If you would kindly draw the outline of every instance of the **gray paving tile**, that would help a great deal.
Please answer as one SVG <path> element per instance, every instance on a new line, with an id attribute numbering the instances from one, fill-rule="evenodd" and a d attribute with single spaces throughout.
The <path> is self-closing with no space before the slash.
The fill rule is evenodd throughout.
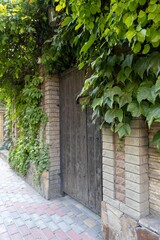
<path id="1" fill-rule="evenodd" d="M 98 240 L 102 240 L 101 233 L 101 222 L 100 217 L 84 207 L 84 206 L 68 196 L 62 197 L 55 200 L 51 200 L 49 201 L 43 198 L 36 192 L 26 183 L 10 169 L 7 163 L 2 162 L 2 170 L 4 174 L 3 178 L 0 174 L 0 205 L 1 209 L 0 216 L 0 224 L 4 224 L 5 227 L 15 224 L 15 228 L 19 228 L 18 229 L 20 233 L 23 229 L 24 234 L 29 234 L 29 229 L 33 228 L 37 232 L 37 236 L 43 235 L 43 240 L 44 238 L 43 231 L 45 228 L 46 235 L 45 240 L 54 239 L 52 240 L 61 239 L 61 238 L 55 235 L 53 236 L 57 230 L 64 237 L 70 230 L 78 239 L 78 235 L 87 233 L 86 237 L 87 236 L 91 236 Z M 27 240 L 35 240 L 33 235 L 25 235 L 28 236 Z M 72 237 L 68 237 L 69 240 L 72 240 Z M 51 215 L 52 211 L 53 207 L 53 215 Z M 18 238 L 18 234 L 14 236 Z M 0 238 L 1 240 L 1 233 Z"/>

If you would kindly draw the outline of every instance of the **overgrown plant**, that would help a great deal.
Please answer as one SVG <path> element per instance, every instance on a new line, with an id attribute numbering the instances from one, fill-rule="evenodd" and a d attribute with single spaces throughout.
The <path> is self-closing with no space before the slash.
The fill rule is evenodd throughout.
<path id="1" fill-rule="evenodd" d="M 118 132 L 120 139 L 131 133 L 130 123 L 132 118 L 143 116 L 150 127 L 155 122 L 160 122 L 160 56 L 159 52 L 160 36 L 160 4 L 159 0 L 131 0 L 121 1 L 112 0 L 108 1 L 102 0 L 79 0 L 75 2 L 71 0 L 55 0 L 53 4 L 57 12 L 57 17 L 61 15 L 61 21 L 55 30 L 55 35 L 46 43 L 53 51 L 57 51 L 58 57 L 54 60 L 54 54 L 50 53 L 46 62 L 54 63 L 59 62 L 61 54 L 65 60 L 65 52 L 70 51 L 71 64 L 79 64 L 80 69 L 86 66 L 92 68 L 93 72 L 90 78 L 87 79 L 80 95 L 85 96 L 83 103 L 83 108 L 88 104 L 93 108 L 93 120 L 102 117 L 102 127 L 104 123 L 108 123 L 113 131 Z M 153 142 L 160 149 L 160 130 L 154 137 Z M 64 51 L 64 46 L 68 46 L 68 50 Z"/>
<path id="2" fill-rule="evenodd" d="M 48 170 L 48 147 L 44 144 L 44 140 L 40 138 L 39 134 L 40 130 L 40 126 L 45 125 L 46 121 L 46 115 L 40 107 L 40 102 L 42 97 L 42 93 L 40 89 L 40 85 L 42 82 L 42 78 L 38 75 L 39 67 L 37 60 L 40 55 L 44 37 L 48 35 L 47 30 L 48 24 L 46 24 L 46 4 L 42 1 L 2 0 L 0 4 L 0 66 L 0 75 L 1 93 L 3 93 L 0 97 L 6 101 L 8 112 L 7 116 L 9 121 L 12 125 L 16 124 L 17 132 L 17 136 L 15 139 L 12 133 L 12 145 L 10 149 L 10 154 L 9 161 L 12 167 L 23 175 L 27 175 L 28 168 L 32 163 L 35 167 L 35 176 L 38 180 L 44 170 Z"/>
<path id="3" fill-rule="evenodd" d="M 46 114 L 41 110 L 40 104 L 42 93 L 39 87 L 43 80 L 41 77 L 33 76 L 25 76 L 25 85 L 23 89 L 19 93 L 17 97 L 15 103 L 14 101 L 16 111 L 13 111 L 12 115 L 16 120 L 16 126 L 18 130 L 18 137 L 17 141 L 13 145 L 10 151 L 10 156 L 9 161 L 12 167 L 16 170 L 23 175 L 27 174 L 28 167 L 32 164 L 35 166 L 36 175 L 35 176 L 38 180 L 44 170 L 48 170 L 48 149 L 43 140 L 44 136 L 40 140 L 40 125 L 45 127 L 46 122 L 47 118 Z"/>
<path id="4" fill-rule="evenodd" d="M 18 170 L 25 174 L 29 162 L 29 158 L 36 159 L 40 151 L 36 143 L 37 135 L 34 131 L 33 125 L 36 124 L 37 134 L 38 132 L 40 117 L 37 123 L 35 116 L 40 116 L 38 106 L 38 99 L 34 110 L 29 99 L 34 95 L 36 100 L 33 87 L 31 92 L 25 84 L 24 86 L 26 75 L 37 75 L 38 70 L 37 59 L 40 56 L 43 63 L 50 74 L 63 71 L 70 67 L 77 66 L 80 68 L 87 67 L 92 69 L 92 74 L 85 82 L 81 95 L 85 97 L 83 101 L 84 108 L 88 103 L 93 108 L 93 121 L 100 117 L 102 118 L 102 127 L 104 123 L 108 123 L 113 131 L 118 132 L 120 139 L 131 133 L 130 123 L 132 118 L 143 116 L 150 127 L 155 121 L 160 122 L 160 54 L 159 55 L 160 33 L 159 29 L 160 21 L 160 5 L 159 0 L 108 0 L 79 0 L 75 1 L 71 0 L 57 0 L 53 1 L 45 0 L 2 0 L 0 7 L 0 82 L 7 89 L 15 89 L 16 95 L 11 91 L 10 92 L 12 99 L 16 97 L 16 115 L 19 116 L 18 123 L 21 129 L 17 145 L 11 152 L 11 160 L 16 159 L 15 156 L 19 156 L 19 159 L 27 159 L 26 162 L 22 161 Z M 56 10 L 53 28 L 49 28 L 47 18 L 47 11 L 49 4 Z M 160 131 L 154 137 L 153 141 L 160 151 Z M 37 154 L 34 156 L 31 146 L 34 142 Z M 16 163 L 12 160 L 13 165 L 17 167 Z M 30 77 L 29 82 L 26 78 L 27 83 L 32 82 Z M 40 94 L 36 90 L 37 97 Z M 28 122 L 23 120 L 28 119 Z"/>

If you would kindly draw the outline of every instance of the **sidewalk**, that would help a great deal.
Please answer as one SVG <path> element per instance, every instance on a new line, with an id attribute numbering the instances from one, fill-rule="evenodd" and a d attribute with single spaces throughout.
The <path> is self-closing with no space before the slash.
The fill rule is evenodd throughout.
<path id="1" fill-rule="evenodd" d="M 48 201 L 43 198 L 18 176 L 11 170 L 7 163 L 0 159 L 0 168 L 1 172 L 0 177 L 0 240 L 71 240 L 101 240 L 101 221 L 100 217 L 96 215 L 85 207 L 69 197 L 68 196 L 54 200 Z"/>

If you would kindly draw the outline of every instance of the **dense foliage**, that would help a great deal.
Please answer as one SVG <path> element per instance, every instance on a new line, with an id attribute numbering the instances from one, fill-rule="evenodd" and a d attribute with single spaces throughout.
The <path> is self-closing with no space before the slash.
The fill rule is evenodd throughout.
<path id="1" fill-rule="evenodd" d="M 40 142 L 39 129 L 40 131 L 40 125 L 45 125 L 47 119 L 45 113 L 41 111 L 40 102 L 42 96 L 42 92 L 38 87 L 40 83 L 42 83 L 43 79 L 35 76 L 31 80 L 31 76 L 26 76 L 25 81 L 25 86 L 12 106 L 12 121 L 16 121 L 16 127 L 18 131 L 18 138 L 11 148 L 10 151 L 10 156 L 9 160 L 11 164 L 11 166 L 23 175 L 26 175 L 29 166 L 32 161 L 35 167 L 35 177 L 38 179 L 44 170 L 48 170 L 48 148 L 44 143 L 42 138 Z"/>
<path id="2" fill-rule="evenodd" d="M 43 171 L 48 169 L 48 147 L 44 144 L 43 135 L 41 140 L 40 138 L 40 126 L 44 126 L 46 122 L 46 115 L 40 107 L 40 103 L 42 96 L 40 86 L 43 80 L 39 75 L 39 66 L 37 63 L 38 57 L 40 56 L 41 52 L 42 43 L 47 35 L 47 27 L 45 27 L 46 31 L 41 31 L 47 20 L 45 11 L 42 12 L 42 8 L 46 9 L 46 5 L 39 1 L 27 1 L 15 0 L 11 1 L 7 0 L 2 0 L 0 6 L 0 69 L 0 82 L 1 86 L 0 93 L 0 98 L 5 101 L 7 110 L 6 115 L 6 139 L 7 148 L 11 144 L 9 161 L 12 167 L 18 171 L 21 175 L 26 175 L 31 162 L 35 168 L 35 176 L 38 180 Z M 16 130 L 17 136 L 14 136 Z"/>
<path id="3" fill-rule="evenodd" d="M 110 124 L 112 130 L 118 133 L 120 137 L 123 137 L 131 132 L 130 123 L 132 117 L 144 116 L 149 127 L 151 126 L 154 121 L 160 122 L 160 56 L 159 52 L 160 48 L 160 4 L 159 0 L 131 0 L 121 1 L 112 0 L 108 1 L 102 0 L 79 0 L 75 2 L 71 0 L 56 0 L 54 6 L 57 12 L 57 20 L 58 24 L 55 27 L 55 32 L 53 36 L 47 44 L 51 44 L 49 50 L 52 57 L 47 59 L 49 63 L 59 64 L 60 57 L 63 56 L 62 66 L 67 66 L 67 64 L 79 64 L 79 69 L 87 65 L 92 68 L 93 73 L 89 79 L 87 79 L 82 90 L 81 94 L 84 98 L 83 105 L 90 104 L 93 110 L 93 120 L 100 116 L 102 120 L 102 125 L 106 123 Z M 160 150 L 160 132 L 158 132 L 154 138 L 154 142 Z M 56 52 L 59 57 L 54 58 Z M 68 50 L 70 54 L 68 58 Z M 65 65 L 63 63 L 66 59 Z"/>
<path id="4" fill-rule="evenodd" d="M 40 172 L 48 167 L 47 160 L 45 157 L 46 147 L 41 145 L 39 141 L 39 132 L 40 124 L 44 118 L 44 114 L 40 111 L 39 104 L 42 96 L 39 87 L 41 80 L 38 76 L 39 67 L 37 63 L 38 57 L 41 57 L 41 62 L 50 74 L 61 72 L 68 68 L 75 66 L 80 69 L 87 67 L 92 69 L 92 74 L 85 82 L 84 86 L 80 95 L 84 96 L 83 101 L 83 108 L 88 104 L 93 108 L 93 121 L 101 116 L 102 124 L 108 123 L 113 131 L 117 132 L 121 138 L 131 133 L 130 124 L 132 117 L 136 117 L 143 116 L 150 127 L 155 121 L 160 122 L 160 56 L 159 52 L 160 36 L 160 4 L 159 0 L 87 0 L 79 0 L 75 1 L 71 0 L 57 0 L 53 1 L 45 0 L 1 0 L 0 9 L 0 79 L 1 87 L 6 90 L 10 100 L 12 119 L 16 115 L 17 122 L 19 129 L 19 138 L 15 145 L 12 147 L 10 160 L 13 167 L 25 175 L 30 161 L 34 162 Z M 48 7 L 52 7 L 55 11 L 54 20 L 54 26 L 49 27 L 47 13 Z M 155 135 L 154 142 L 160 150 L 160 131 Z"/>

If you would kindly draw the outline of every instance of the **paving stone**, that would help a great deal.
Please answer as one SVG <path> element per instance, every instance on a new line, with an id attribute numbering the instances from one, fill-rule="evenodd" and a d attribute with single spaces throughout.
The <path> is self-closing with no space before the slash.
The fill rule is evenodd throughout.
<path id="1" fill-rule="evenodd" d="M 7 226 L 7 229 L 10 235 L 12 235 L 18 233 L 19 231 L 16 225 L 14 224 Z"/>
<path id="2" fill-rule="evenodd" d="M 69 224 L 69 225 L 74 223 L 74 221 L 68 216 L 66 215 L 62 217 L 62 218 L 65 223 Z"/>
<path id="3" fill-rule="evenodd" d="M 13 219 L 10 217 L 6 217 L 8 218 L 4 218 L 4 220 L 3 220 L 5 225 L 7 226 L 13 224 Z"/>
<path id="4" fill-rule="evenodd" d="M 18 176 L 10 168 L 6 162 L 3 162 L 0 158 L 1 170 L 4 174 L 0 176 L 1 185 L 0 186 L 0 240 L 77 240 L 102 240 L 100 233 L 101 226 L 100 217 L 95 214 L 73 199 L 72 200 L 69 196 L 61 197 L 55 200 L 49 201 L 43 198 Z"/>
<path id="5" fill-rule="evenodd" d="M 85 224 L 90 228 L 92 228 L 96 226 L 96 221 L 90 218 L 86 218 L 88 219 L 84 220 L 84 224 Z"/>
<path id="6" fill-rule="evenodd" d="M 20 215 L 22 216 L 21 217 L 25 222 L 25 220 L 29 220 L 31 218 L 28 214 L 24 213 Z"/>
<path id="7" fill-rule="evenodd" d="M 16 212 L 12 212 L 11 215 L 11 217 L 14 219 L 16 219 L 20 217 L 19 213 L 15 211 Z"/>
<path id="8" fill-rule="evenodd" d="M 11 240 L 11 239 L 8 233 L 7 232 L 5 233 L 0 234 L 0 239 L 3 240 Z"/>
<path id="9" fill-rule="evenodd" d="M 22 236 L 18 233 L 15 234 L 10 236 L 11 240 L 22 240 Z"/>
<path id="10" fill-rule="evenodd" d="M 36 226 L 41 229 L 43 229 L 47 227 L 45 223 L 41 220 L 39 220 L 36 222 Z"/>
<path id="11" fill-rule="evenodd" d="M 52 215 L 51 219 L 56 223 L 62 222 L 62 217 L 58 216 L 60 215 L 55 214 L 53 215 Z"/>
<path id="12" fill-rule="evenodd" d="M 25 224 L 30 228 L 36 227 L 36 226 L 35 222 L 31 220 L 27 220 L 26 222 L 25 220 Z"/>
<path id="13" fill-rule="evenodd" d="M 25 225 L 21 226 L 19 228 L 20 233 L 24 236 L 32 234 L 31 233 L 30 229 Z"/>
<path id="14" fill-rule="evenodd" d="M 31 232 L 34 237 L 34 239 L 39 239 L 46 240 L 46 238 L 42 231 L 38 231 L 40 230 L 36 228 L 38 227 L 35 227 L 31 229 Z"/>
<path id="15" fill-rule="evenodd" d="M 83 231 L 84 233 L 84 228 L 83 227 L 78 225 L 79 224 L 72 224 L 71 226 L 74 231 L 78 234 L 82 233 Z"/>
<path id="16" fill-rule="evenodd" d="M 60 229 L 54 232 L 54 233 L 56 237 L 60 240 L 67 240 L 68 238 L 66 234 Z"/>
<path id="17" fill-rule="evenodd" d="M 59 228 L 55 223 L 51 222 L 49 222 L 48 227 L 48 228 L 52 230 L 53 232 Z"/>
<path id="18" fill-rule="evenodd" d="M 20 218 L 16 218 L 14 221 L 18 228 L 19 227 L 24 225 L 24 221 Z"/>
<path id="19" fill-rule="evenodd" d="M 70 230 L 71 228 L 71 226 L 66 224 L 65 222 L 61 222 L 59 223 L 58 224 L 59 228 L 62 229 L 63 232 L 66 232 Z"/>
<path id="20" fill-rule="evenodd" d="M 4 224 L 1 224 L 0 227 L 0 234 L 6 232 L 7 230 Z"/>

